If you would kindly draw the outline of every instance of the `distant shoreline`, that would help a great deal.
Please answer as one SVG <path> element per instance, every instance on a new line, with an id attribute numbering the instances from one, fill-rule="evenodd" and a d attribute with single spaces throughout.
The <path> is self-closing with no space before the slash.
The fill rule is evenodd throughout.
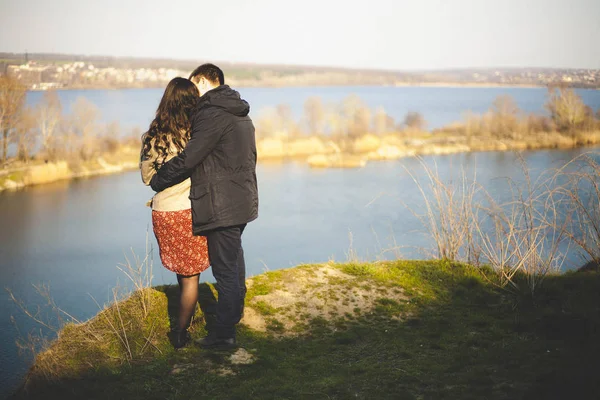
<path id="1" fill-rule="evenodd" d="M 417 87 L 424 87 L 447 88 L 503 88 L 542 88 L 544 89 L 548 87 L 543 85 L 525 84 L 509 84 L 487 83 L 462 83 L 440 82 L 438 83 L 424 83 L 414 84 L 406 83 L 396 84 L 393 86 L 400 87 L 408 87 L 412 86 Z M 598 90 L 598 88 L 587 88 L 590 89 Z"/>
<path id="2" fill-rule="evenodd" d="M 563 85 L 573 88 L 591 88 L 600 89 L 600 69 L 577 68 L 523 67 L 494 67 L 405 70 L 299 65 L 277 64 L 262 64 L 218 61 L 231 85 L 237 87 L 296 87 L 319 86 L 351 86 L 364 85 L 440 87 L 546 87 L 550 85 Z M 43 90 L 62 86 L 63 90 L 84 89 L 164 88 L 170 79 L 176 76 L 187 77 L 200 61 L 127 57 L 114 57 L 35 53 L 21 54 L 0 52 L 0 73 L 15 77 L 28 87 Z"/>
<path id="3" fill-rule="evenodd" d="M 139 168 L 139 150 L 129 147 L 124 147 L 113 154 L 104 154 L 86 162 L 81 162 L 73 164 L 66 160 L 60 160 L 45 163 L 40 161 L 22 165 L 17 168 L 12 168 L 0 169 L 0 194 L 5 191 L 21 190 L 27 187 L 48 184 L 63 181 L 70 181 L 76 179 L 105 175 L 110 175 L 135 170 Z"/>
<path id="4" fill-rule="evenodd" d="M 482 83 L 461 83 L 440 82 L 436 83 L 406 83 L 384 84 L 331 84 L 297 85 L 266 85 L 230 84 L 235 88 L 309 88 L 313 87 L 317 88 L 328 87 L 395 87 L 399 88 L 412 87 L 437 88 L 473 88 L 478 89 L 501 88 L 541 89 L 546 89 L 548 86 L 529 84 L 504 84 Z M 82 91 L 93 90 L 104 90 L 108 91 L 129 90 L 162 89 L 167 86 L 165 82 L 165 86 L 131 87 L 69 87 L 50 89 L 28 89 L 28 92 L 45 92 L 50 90 L 63 91 L 73 91 L 78 90 Z M 591 90 L 600 90 L 600 87 L 575 87 L 572 89 Z"/>
<path id="5" fill-rule="evenodd" d="M 545 143 L 537 139 L 528 142 L 520 141 L 491 141 L 470 146 L 463 143 L 431 143 L 426 140 L 418 146 L 407 146 L 399 145 L 393 135 L 380 139 L 370 134 L 366 134 L 361 139 L 363 148 L 355 153 L 340 152 L 334 150 L 335 145 L 322 138 L 310 138 L 301 140 L 297 143 L 276 143 L 278 139 L 264 139 L 257 141 L 258 155 L 258 163 L 284 163 L 293 160 L 301 161 L 312 168 L 363 168 L 367 162 L 395 161 L 403 158 L 428 155 L 447 155 L 461 153 L 476 153 L 494 151 L 537 151 L 551 149 L 571 149 L 597 146 L 600 141 L 600 132 L 591 132 L 585 138 L 585 144 L 575 144 L 567 140 L 560 142 L 558 136 Z M 31 186 L 53 183 L 59 181 L 122 173 L 138 169 L 137 158 L 139 154 L 134 148 L 125 148 L 106 160 L 107 154 L 74 169 L 66 160 L 50 163 L 36 163 L 17 169 L 0 170 L 0 194 L 4 191 L 18 190 Z M 312 143 L 311 151 L 306 151 L 307 141 Z M 287 152 L 277 151 L 286 148 Z"/>

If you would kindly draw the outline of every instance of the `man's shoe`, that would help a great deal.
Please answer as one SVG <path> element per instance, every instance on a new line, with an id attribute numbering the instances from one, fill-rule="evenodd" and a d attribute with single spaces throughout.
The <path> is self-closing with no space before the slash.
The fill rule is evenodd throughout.
<path id="1" fill-rule="evenodd" d="M 215 348 L 224 349 L 229 349 L 237 347 L 237 343 L 235 338 L 219 338 L 213 335 L 209 335 L 203 338 L 196 341 L 202 348 L 209 349 Z"/>

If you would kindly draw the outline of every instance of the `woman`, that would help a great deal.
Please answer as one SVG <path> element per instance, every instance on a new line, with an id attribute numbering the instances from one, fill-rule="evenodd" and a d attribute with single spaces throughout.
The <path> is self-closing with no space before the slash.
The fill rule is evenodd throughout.
<path id="1" fill-rule="evenodd" d="M 177 324 L 171 333 L 171 339 L 175 348 L 182 348 L 189 340 L 188 329 L 198 301 L 199 274 L 209 267 L 208 252 L 206 238 L 192 235 L 191 203 L 189 199 L 190 187 L 190 178 L 158 193 L 151 199 L 153 229 L 159 246 L 161 260 L 164 267 L 176 273 L 180 290 L 179 311 Z M 160 166 L 183 150 L 189 138 L 191 127 L 189 115 L 199 97 L 197 87 L 189 80 L 178 77 L 170 81 L 157 109 L 155 118 L 150 125 L 149 130 L 142 136 L 141 165 L 142 181 L 147 185 Z"/>

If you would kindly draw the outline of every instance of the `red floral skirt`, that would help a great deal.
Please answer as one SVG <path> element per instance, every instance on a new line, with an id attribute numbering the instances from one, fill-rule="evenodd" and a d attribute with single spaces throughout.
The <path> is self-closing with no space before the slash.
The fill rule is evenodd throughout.
<path id="1" fill-rule="evenodd" d="M 197 274 L 205 270 L 209 267 L 209 262 L 207 240 L 205 236 L 194 236 L 192 233 L 192 220 L 191 209 L 177 211 L 152 211 L 152 216 L 153 228 L 159 247 L 160 258 L 164 267 L 180 275 L 189 276 Z"/>

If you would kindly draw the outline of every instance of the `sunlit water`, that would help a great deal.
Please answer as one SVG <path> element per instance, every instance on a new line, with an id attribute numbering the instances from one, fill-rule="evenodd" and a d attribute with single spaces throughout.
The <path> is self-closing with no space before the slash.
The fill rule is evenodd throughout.
<path id="1" fill-rule="evenodd" d="M 109 300 L 112 288 L 128 280 L 116 267 L 134 252 L 141 257 L 145 254 L 147 232 L 154 250 L 154 284 L 175 283 L 175 276 L 160 265 L 150 224 L 150 210 L 143 205 L 153 192 L 142 185 L 137 171 L 123 174 L 52 184 L 0 195 L 0 281 L 28 306 L 34 307 L 44 300 L 35 294 L 33 284 L 47 284 L 57 305 L 77 318 L 85 320 L 98 312 L 98 305 Z M 422 178 L 424 172 L 417 159 L 409 158 L 397 161 L 374 162 L 361 169 L 335 170 L 314 170 L 301 163 L 261 164 L 258 169 L 260 204 L 260 218 L 247 227 L 243 239 L 249 275 L 300 264 L 331 260 L 342 261 L 355 254 L 364 259 L 392 258 L 399 255 L 408 258 L 424 257 L 431 244 L 418 221 L 406 206 L 414 208 L 422 204 L 422 200 L 407 170 Z M 297 114 L 301 114 L 303 101 L 310 95 L 319 95 L 328 101 L 340 101 L 347 93 L 355 92 L 372 106 L 384 106 L 389 113 L 400 118 L 409 110 L 422 112 L 432 125 L 441 125 L 457 119 L 465 109 L 485 110 L 497 94 L 513 94 L 521 107 L 534 111 L 542 110 L 545 91 L 529 89 L 478 89 L 378 88 L 344 88 L 244 89 L 243 94 L 256 109 L 280 103 L 289 103 Z M 495 152 L 424 157 L 429 166 L 436 164 L 443 179 L 476 169 L 478 181 L 500 198 L 505 195 L 502 177 L 522 178 L 516 154 Z M 38 327 L 33 321 L 24 315 L 5 293 L 0 299 L 0 394 L 5 395 L 16 386 L 32 360 L 18 355 L 15 340 Z M 148 122 L 161 92 L 156 90 L 61 92 L 60 96 L 67 107 L 80 94 L 98 104 L 106 121 L 119 120 L 124 125 L 142 125 Z M 590 148 L 570 151 L 537 151 L 523 154 L 534 177 L 547 170 L 558 167 Z M 584 91 L 588 104 L 600 107 L 600 92 Z M 39 93 L 30 93 L 29 100 L 32 104 L 40 97 Z M 577 267 L 577 261 L 565 264 L 565 269 Z M 202 275 L 202 280 L 214 280 L 209 272 Z"/>

